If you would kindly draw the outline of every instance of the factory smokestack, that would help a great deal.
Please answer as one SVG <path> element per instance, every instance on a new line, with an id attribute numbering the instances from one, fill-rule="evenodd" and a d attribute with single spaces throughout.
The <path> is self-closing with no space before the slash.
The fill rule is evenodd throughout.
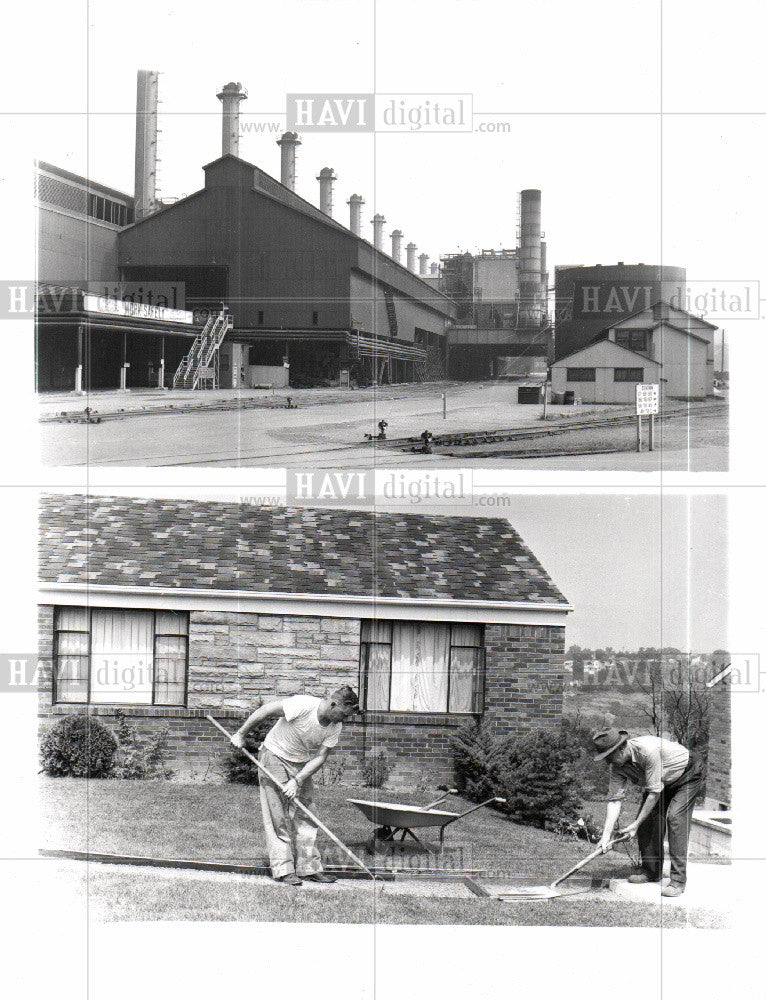
<path id="1" fill-rule="evenodd" d="M 426 275 L 429 255 L 425 253 L 419 254 L 419 262 L 420 266 L 419 275 Z"/>
<path id="2" fill-rule="evenodd" d="M 365 203 L 363 197 L 353 193 L 347 203 L 350 207 L 350 228 L 354 235 L 361 236 L 361 206 Z"/>
<path id="3" fill-rule="evenodd" d="M 281 149 L 281 183 L 286 187 L 294 191 L 296 182 L 296 149 L 301 143 L 297 133 L 288 131 L 287 130 L 277 142 Z"/>
<path id="4" fill-rule="evenodd" d="M 541 192 L 537 189 L 526 189 L 520 193 L 519 226 L 519 243 L 518 250 L 520 305 L 521 309 L 520 323 L 525 326 L 540 326 L 542 310 L 541 254 Z"/>
<path id="5" fill-rule="evenodd" d="M 333 211 L 333 189 L 334 183 L 337 178 L 332 168 L 325 167 L 320 170 L 320 173 L 317 178 L 320 186 L 320 210 L 325 214 L 332 217 Z"/>
<path id="6" fill-rule="evenodd" d="M 382 251 L 383 249 L 383 226 L 386 220 L 382 214 L 376 214 L 373 218 L 372 223 L 374 230 L 374 244 L 375 248 Z"/>
<path id="7" fill-rule="evenodd" d="M 414 273 L 416 272 L 416 255 L 417 245 L 411 242 L 406 246 L 407 264 L 407 268 Z"/>
<path id="8" fill-rule="evenodd" d="M 391 255 L 394 260 L 399 263 L 401 262 L 401 249 L 403 237 L 401 230 L 397 229 L 391 233 L 392 254 Z"/>
<path id="9" fill-rule="evenodd" d="M 139 220 L 154 212 L 158 208 L 156 194 L 158 75 L 158 71 L 148 70 L 139 70 L 137 76 L 136 130 L 135 147 L 135 175 L 134 179 L 135 219 Z"/>
<path id="10" fill-rule="evenodd" d="M 222 155 L 239 155 L 239 128 L 240 102 L 248 97 L 247 92 L 239 82 L 229 82 L 223 86 L 217 94 L 218 99 L 222 102 Z"/>
<path id="11" fill-rule="evenodd" d="M 439 272 L 439 266 L 438 262 L 432 262 L 430 266 L 430 272 L 432 276 L 437 276 Z"/>

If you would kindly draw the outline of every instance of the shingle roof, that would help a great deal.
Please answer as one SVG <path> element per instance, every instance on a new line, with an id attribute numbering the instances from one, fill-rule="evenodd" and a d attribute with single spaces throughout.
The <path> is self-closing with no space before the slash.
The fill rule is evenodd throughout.
<path id="1" fill-rule="evenodd" d="M 42 582 L 276 593 L 523 602 L 559 605 L 567 601 L 506 519 L 479 517 L 452 517 L 310 508 L 263 508 L 232 503 L 80 496 L 51 496 L 42 499 L 40 573 Z"/>

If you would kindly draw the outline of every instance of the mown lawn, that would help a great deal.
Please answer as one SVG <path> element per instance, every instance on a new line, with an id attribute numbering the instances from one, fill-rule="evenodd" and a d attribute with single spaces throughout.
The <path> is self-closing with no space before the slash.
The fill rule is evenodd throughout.
<path id="1" fill-rule="evenodd" d="M 90 914 L 101 920 L 216 920 L 341 923 L 714 927 L 726 925 L 726 914 L 647 906 L 603 892 L 539 902 L 505 903 L 478 898 L 435 897 L 399 893 L 363 880 L 293 889 L 251 876 L 63 862 L 51 858 L 47 863 L 52 886 L 57 882 L 63 891 L 87 896 Z M 42 778 L 41 801 L 45 848 L 176 858 L 262 862 L 265 854 L 257 789 L 244 786 Z M 496 812 L 484 808 L 447 831 L 446 846 L 461 847 L 464 866 L 532 876 L 545 884 L 568 869 L 587 853 L 590 845 L 510 822 Z M 372 827 L 346 798 L 375 798 L 374 790 L 332 786 L 317 788 L 316 810 L 329 827 L 359 853 Z M 614 852 L 591 864 L 586 873 L 598 877 L 625 877 L 633 867 L 626 854 Z M 424 796 L 384 791 L 379 799 L 423 803 Z M 468 804 L 455 797 L 450 804 L 457 811 Z"/>
<path id="2" fill-rule="evenodd" d="M 42 778 L 41 799 L 45 848 L 175 858 L 252 862 L 265 859 L 266 853 L 257 788 L 250 786 L 58 778 Z M 463 867 L 555 878 L 588 853 L 589 844 L 514 823 L 492 809 L 481 809 L 446 829 L 445 848 L 459 850 Z M 316 789 L 315 813 L 335 834 L 359 853 L 372 834 L 372 826 L 347 797 L 424 804 L 428 796 L 363 788 L 321 786 Z M 584 873 L 596 877 L 626 877 L 633 869 L 628 855 L 616 851 L 596 860 Z M 319 845 L 327 860 L 337 861 L 335 847 L 320 833 Z M 448 809 L 459 812 L 472 804 L 451 796 Z M 438 835 L 429 834 L 428 843 L 438 844 Z M 361 860 L 372 861 L 367 854 Z"/>

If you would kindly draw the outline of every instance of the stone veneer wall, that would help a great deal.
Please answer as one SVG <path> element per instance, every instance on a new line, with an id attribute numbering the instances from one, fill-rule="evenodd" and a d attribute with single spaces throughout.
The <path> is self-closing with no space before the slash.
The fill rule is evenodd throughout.
<path id="1" fill-rule="evenodd" d="M 218 777 L 220 760 L 228 751 L 224 740 L 203 716 L 210 713 L 231 731 L 262 701 L 298 693 L 323 694 L 344 683 L 359 687 L 360 620 L 225 612 L 194 612 L 190 613 L 188 707 L 126 706 L 122 709 L 140 737 L 148 737 L 164 726 L 169 730 L 170 765 L 184 778 Z M 539 725 L 558 725 L 562 709 L 564 627 L 490 625 L 486 627 L 486 664 L 485 715 L 499 735 L 511 735 Z M 393 766 L 389 787 L 430 789 L 453 778 L 451 735 L 472 716 L 451 714 L 367 713 L 361 719 L 345 724 L 340 745 L 328 762 L 323 778 L 359 786 L 365 754 L 384 748 Z M 53 607 L 41 606 L 39 656 L 44 667 L 40 693 L 41 729 L 49 727 L 58 716 L 86 710 L 82 705 L 52 705 L 50 679 L 53 631 Z M 92 705 L 89 711 L 107 724 L 116 727 L 115 706 Z"/>

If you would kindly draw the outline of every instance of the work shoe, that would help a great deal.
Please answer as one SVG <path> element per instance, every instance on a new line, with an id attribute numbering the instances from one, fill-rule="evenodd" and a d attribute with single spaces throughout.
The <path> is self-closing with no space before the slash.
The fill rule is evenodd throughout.
<path id="1" fill-rule="evenodd" d="M 304 879 L 310 881 L 326 884 L 333 883 L 337 881 L 336 877 L 325 872 L 319 872 L 303 876 Z"/>
<path id="2" fill-rule="evenodd" d="M 289 873 L 280 877 L 276 877 L 274 880 L 283 884 L 294 886 L 298 886 L 302 885 L 302 879 L 293 873 Z"/>
<path id="3" fill-rule="evenodd" d="M 654 882 L 658 882 L 659 880 L 642 871 L 631 875 L 628 877 L 627 881 L 632 884 L 640 884 Z"/>
<path id="4" fill-rule="evenodd" d="M 677 897 L 684 893 L 685 889 L 685 886 L 679 883 L 671 881 L 668 885 L 663 887 L 660 894 L 665 897 Z"/>

